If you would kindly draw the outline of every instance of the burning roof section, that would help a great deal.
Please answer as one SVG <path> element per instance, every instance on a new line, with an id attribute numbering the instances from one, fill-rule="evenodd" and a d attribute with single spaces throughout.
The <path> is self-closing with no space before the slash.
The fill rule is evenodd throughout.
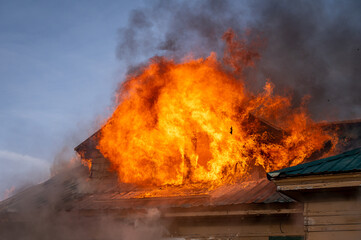
<path id="1" fill-rule="evenodd" d="M 99 141 L 101 137 L 101 133 L 102 129 L 100 129 L 84 141 L 77 146 L 74 150 L 79 153 L 82 159 L 90 162 L 91 167 L 90 172 L 91 177 L 96 178 L 112 178 L 116 177 L 116 172 L 112 170 L 111 162 L 99 151 L 98 147 Z M 269 142 L 274 143 L 280 142 L 283 137 L 288 134 L 287 132 L 270 123 L 263 119 L 254 116 L 250 114 L 246 121 L 259 126 L 257 129 L 250 129 L 250 131 L 253 131 L 252 134 L 258 134 L 266 136 L 265 141 Z M 266 172 L 262 168 L 253 167 L 250 171 L 250 177 L 254 180 L 264 177 Z M 258 132 L 253 132 L 256 130 Z"/>
<path id="2" fill-rule="evenodd" d="M 357 120 L 319 123 L 320 126 L 331 135 L 337 135 L 338 139 L 336 148 L 334 146 L 335 153 L 349 150 L 353 148 L 361 146 L 361 120 Z M 75 150 L 80 154 L 83 159 L 87 159 L 92 163 L 91 174 L 92 178 L 116 177 L 116 173 L 111 171 L 111 164 L 102 154 L 97 148 L 98 143 L 101 133 L 100 129 L 76 147 Z M 275 142 L 279 141 L 287 132 L 269 123 L 262 119 L 257 118 L 250 114 L 249 121 L 258 121 L 262 127 L 258 129 L 260 131 L 267 132 L 269 137 L 269 141 Z M 329 152 L 332 147 L 331 142 L 327 142 L 322 150 L 314 152 L 308 159 L 304 159 L 306 163 L 322 157 L 326 153 L 333 154 Z M 261 171 L 258 177 L 252 176 L 256 179 L 261 178 L 265 176 L 265 171 Z"/>

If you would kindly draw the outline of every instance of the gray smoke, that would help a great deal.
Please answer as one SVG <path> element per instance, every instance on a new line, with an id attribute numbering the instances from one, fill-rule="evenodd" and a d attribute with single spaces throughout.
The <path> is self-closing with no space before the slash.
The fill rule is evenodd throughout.
<path id="1" fill-rule="evenodd" d="M 91 201 L 93 194 L 99 190 L 94 182 L 90 183 L 88 177 L 88 170 L 81 166 L 63 171 L 42 184 L 36 185 L 26 189 L 10 198 L 0 203 L 0 240 L 18 239 L 25 240 L 46 240 L 50 239 L 59 240 L 77 240 L 81 239 L 106 240 L 157 240 L 167 233 L 167 232 L 161 221 L 161 214 L 159 210 L 155 208 L 143 209 L 133 214 L 129 212 L 128 215 L 123 215 L 116 211 L 105 211 L 101 207 L 81 211 L 83 205 L 78 205 L 80 200 L 88 199 L 88 205 Z M 94 213 L 89 216 L 89 212 Z"/>
<path id="2" fill-rule="evenodd" d="M 265 44 L 260 50 L 261 58 L 255 68 L 246 70 L 246 84 L 254 91 L 260 90 L 268 77 L 275 84 L 278 93 L 292 94 L 295 104 L 298 104 L 305 95 L 311 96 L 309 107 L 314 120 L 339 120 L 361 117 L 361 97 L 359 93 L 361 89 L 361 1 L 271 1 L 267 0 L 247 1 L 215 1 L 159 1 L 143 8 L 135 10 L 131 13 L 127 27 L 119 30 L 119 42 L 117 50 L 117 55 L 120 60 L 125 62 L 131 68 L 155 55 L 165 56 L 178 60 L 190 54 L 195 57 L 207 57 L 212 50 L 221 57 L 224 45 L 221 39 L 224 32 L 231 28 L 240 36 L 251 38 L 256 36 L 264 40 Z"/>

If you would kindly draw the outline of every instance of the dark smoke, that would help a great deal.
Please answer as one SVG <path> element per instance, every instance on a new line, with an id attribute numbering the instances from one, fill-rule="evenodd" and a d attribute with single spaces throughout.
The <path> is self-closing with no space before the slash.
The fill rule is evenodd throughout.
<path id="1" fill-rule="evenodd" d="M 119 30 L 119 44 L 117 50 L 117 57 L 132 67 L 155 55 L 163 55 L 177 60 L 188 57 L 190 53 L 194 57 L 207 57 L 211 51 L 217 52 L 218 56 L 222 56 L 224 44 L 221 39 L 224 32 L 231 28 L 242 37 L 258 36 L 265 41 L 265 46 L 260 49 L 261 58 L 255 68 L 246 71 L 246 84 L 253 90 L 259 90 L 268 77 L 275 84 L 278 92 L 292 94 L 295 103 L 299 103 L 305 95 L 311 96 L 309 107 L 311 114 L 315 120 L 341 120 L 361 117 L 361 109 L 359 105 L 361 101 L 361 49 L 361 1 L 250 1 L 159 1 L 151 5 L 132 11 L 127 27 Z"/>

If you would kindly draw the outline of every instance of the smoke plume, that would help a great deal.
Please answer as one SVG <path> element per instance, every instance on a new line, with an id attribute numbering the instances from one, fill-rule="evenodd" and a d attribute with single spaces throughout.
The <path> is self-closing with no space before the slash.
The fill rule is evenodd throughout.
<path id="1" fill-rule="evenodd" d="M 360 1 L 291 1 L 258 1 L 160 1 L 133 11 L 130 16 L 127 26 L 119 30 L 119 43 L 117 49 L 117 57 L 128 65 L 131 70 L 138 64 L 155 55 L 166 56 L 176 60 L 188 57 L 207 57 L 211 50 L 221 56 L 224 46 L 222 35 L 230 28 L 240 35 L 251 40 L 255 37 L 264 40 L 264 45 L 259 50 L 261 57 L 255 68 L 247 71 L 247 84 L 250 89 L 256 90 L 263 86 L 266 79 L 270 79 L 276 86 L 276 91 L 288 94 L 292 94 L 295 104 L 300 103 L 305 96 L 310 96 L 309 105 L 310 113 L 315 120 L 338 120 L 356 118 L 360 118 L 361 112 L 359 105 L 361 98 L 359 93 L 361 89 L 360 73 L 361 69 L 361 5 Z"/>

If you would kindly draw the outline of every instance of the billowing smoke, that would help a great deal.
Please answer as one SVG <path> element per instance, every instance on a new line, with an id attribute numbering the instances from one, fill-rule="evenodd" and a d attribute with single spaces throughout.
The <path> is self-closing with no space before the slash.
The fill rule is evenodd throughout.
<path id="1" fill-rule="evenodd" d="M 165 228 L 161 220 L 161 214 L 159 210 L 155 208 L 142 211 L 136 214 L 121 215 L 114 211 L 106 214 L 100 209 L 94 214 L 83 214 L 78 208 L 76 203 L 83 198 L 84 194 L 91 194 L 97 191 L 96 187 L 89 183 L 87 168 L 82 167 L 78 167 L 66 171 L 62 171 L 49 180 L 43 183 L 24 190 L 13 197 L 2 202 L 0 206 L 0 239 L 45 240 L 51 239 L 60 240 L 94 239 L 117 240 L 157 240 L 167 233 Z"/>
<path id="2" fill-rule="evenodd" d="M 136 65 L 155 55 L 162 55 L 176 59 L 187 57 L 206 57 L 212 51 L 222 55 L 224 45 L 221 39 L 224 32 L 231 28 L 240 35 L 249 39 L 256 37 L 264 42 L 259 50 L 261 57 L 256 67 L 246 72 L 248 87 L 253 90 L 260 89 L 268 77 L 276 86 L 276 91 L 293 95 L 294 102 L 298 104 L 304 96 L 310 96 L 309 104 L 310 112 L 315 120 L 338 120 L 356 118 L 361 117 L 361 109 L 359 109 L 361 84 L 360 78 L 361 66 L 361 1 L 260 1 L 214 1 L 159 1 L 149 6 L 135 10 L 131 13 L 127 27 L 119 30 L 119 42 L 117 50 L 117 55 L 119 59 L 126 62 L 131 68 Z"/>

